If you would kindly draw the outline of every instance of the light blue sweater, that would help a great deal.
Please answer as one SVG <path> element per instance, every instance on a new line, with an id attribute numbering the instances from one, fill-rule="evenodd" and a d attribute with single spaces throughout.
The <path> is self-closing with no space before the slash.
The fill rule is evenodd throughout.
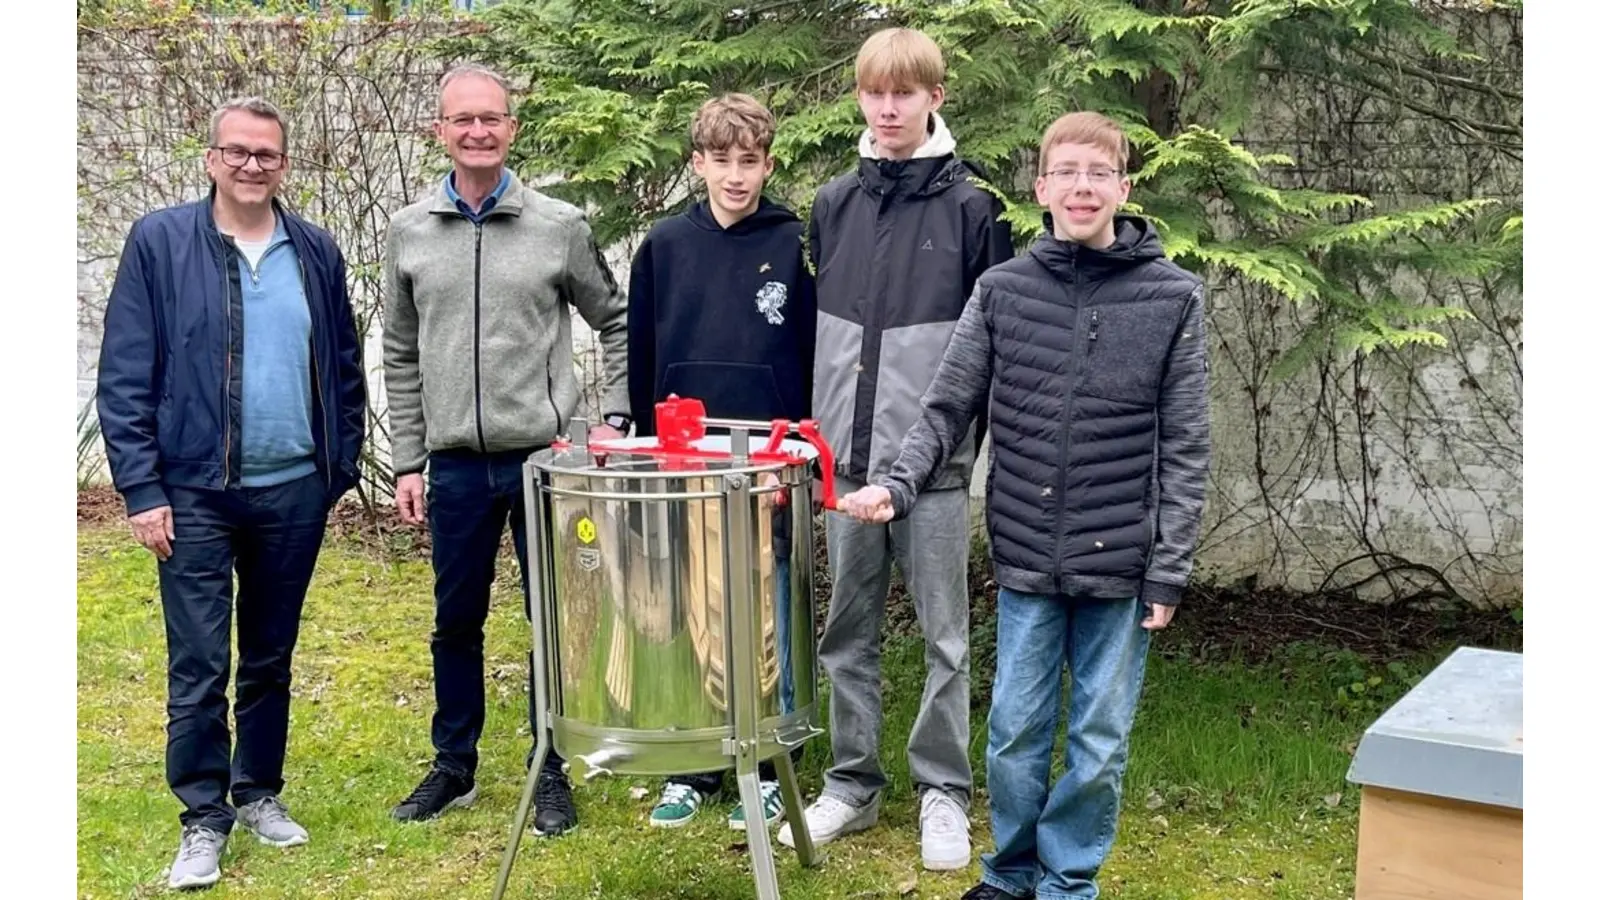
<path id="1" fill-rule="evenodd" d="M 241 249 L 239 260 L 243 307 L 242 483 L 246 487 L 269 487 L 313 474 L 316 470 L 312 424 L 311 320 L 296 252 L 280 220 L 270 243 L 254 270 Z"/>

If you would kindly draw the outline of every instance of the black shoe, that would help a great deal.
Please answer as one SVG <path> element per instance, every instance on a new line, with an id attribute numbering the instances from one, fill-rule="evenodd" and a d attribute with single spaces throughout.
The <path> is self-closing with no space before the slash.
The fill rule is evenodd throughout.
<path id="1" fill-rule="evenodd" d="M 1033 895 L 1021 898 L 1015 896 L 986 883 L 980 883 L 961 896 L 961 900 L 1029 900 Z"/>
<path id="2" fill-rule="evenodd" d="M 468 807 L 477 799 L 477 793 L 473 778 L 469 776 L 463 777 L 434 766 L 415 790 L 392 811 L 392 816 L 399 821 L 421 821 L 431 819 L 454 807 Z"/>
<path id="3" fill-rule="evenodd" d="M 533 833 L 538 836 L 556 836 L 575 828 L 577 824 L 577 816 L 572 797 L 570 783 L 565 775 L 544 771 L 539 776 L 535 789 L 535 803 L 536 813 L 533 825 Z"/>

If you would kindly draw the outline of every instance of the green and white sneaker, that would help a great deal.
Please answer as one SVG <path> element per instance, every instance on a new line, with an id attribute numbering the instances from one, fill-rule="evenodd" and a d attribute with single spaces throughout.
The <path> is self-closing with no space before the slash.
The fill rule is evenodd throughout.
<path id="1" fill-rule="evenodd" d="M 770 827 L 783 817 L 784 807 L 779 783 L 775 781 L 761 781 L 760 788 L 765 824 Z M 729 814 L 728 825 L 730 829 L 742 831 L 747 827 L 742 802 Z"/>
<path id="2" fill-rule="evenodd" d="M 691 821 L 706 798 L 690 786 L 676 783 L 668 783 L 663 790 L 661 798 L 652 810 L 649 817 L 649 825 L 656 827 L 680 827 Z"/>

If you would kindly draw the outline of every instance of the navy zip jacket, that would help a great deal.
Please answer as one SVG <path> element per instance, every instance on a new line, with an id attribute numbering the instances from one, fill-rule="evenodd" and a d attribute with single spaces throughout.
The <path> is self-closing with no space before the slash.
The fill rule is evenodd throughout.
<path id="1" fill-rule="evenodd" d="M 169 504 L 165 486 L 218 490 L 241 486 L 242 310 L 237 247 L 217 230 L 212 211 L 214 192 L 208 198 L 152 212 L 135 222 L 126 241 L 108 303 L 98 368 L 97 411 L 113 480 L 131 515 Z M 288 212 L 274 199 L 274 207 L 298 255 L 312 326 L 312 426 L 318 472 L 328 487 L 330 504 L 356 483 L 365 423 L 366 388 L 341 251 L 327 232 Z"/>
<path id="2" fill-rule="evenodd" d="M 631 268 L 628 314 L 629 402 L 638 435 L 654 434 L 654 404 L 671 394 L 702 400 L 709 416 L 767 421 L 779 417 L 797 421 L 810 415 L 816 324 L 815 289 L 804 260 L 803 226 L 798 217 L 785 207 L 762 198 L 755 212 L 723 230 L 704 200 L 682 214 L 657 222 L 639 248 Z"/>

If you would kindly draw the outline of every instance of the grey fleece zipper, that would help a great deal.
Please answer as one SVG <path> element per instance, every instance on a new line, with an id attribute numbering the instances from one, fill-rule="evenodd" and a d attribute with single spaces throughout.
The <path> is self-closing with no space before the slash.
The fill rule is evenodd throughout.
<path id="1" fill-rule="evenodd" d="M 476 422 L 476 429 L 480 452 L 487 452 L 487 444 L 483 428 L 483 412 L 481 378 L 481 277 L 483 222 L 480 218 L 474 222 L 475 232 L 473 301 L 473 345 L 474 399 Z"/>

